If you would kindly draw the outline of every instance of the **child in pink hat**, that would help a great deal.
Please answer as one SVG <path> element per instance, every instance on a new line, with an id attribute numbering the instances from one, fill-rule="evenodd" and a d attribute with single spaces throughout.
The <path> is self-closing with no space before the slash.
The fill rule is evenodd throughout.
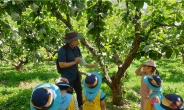
<path id="1" fill-rule="evenodd" d="M 135 72 L 137 76 L 141 76 L 141 85 L 140 89 L 141 99 L 141 110 L 146 110 L 145 108 L 147 100 L 149 95 L 152 91 L 146 84 L 144 81 L 144 76 L 149 75 L 147 76 L 151 76 L 156 70 L 156 74 L 159 75 L 158 71 L 157 71 L 155 62 L 152 60 L 150 60 L 145 63 L 139 66 L 141 67 L 137 68 Z"/>

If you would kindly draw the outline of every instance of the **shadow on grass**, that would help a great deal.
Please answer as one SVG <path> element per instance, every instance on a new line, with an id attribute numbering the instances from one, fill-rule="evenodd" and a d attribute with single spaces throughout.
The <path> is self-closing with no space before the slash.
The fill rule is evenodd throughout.
<path id="1" fill-rule="evenodd" d="M 20 82 L 33 82 L 37 79 L 44 82 L 49 82 L 49 80 L 53 79 L 53 80 L 58 77 L 60 76 L 56 71 L 55 69 L 50 69 L 51 67 L 48 69 L 43 65 L 36 65 L 38 66 L 33 68 L 35 69 L 26 70 L 21 72 L 19 72 L 15 70 L 7 70 L 0 74 L 1 82 L 0 80 L 0 85 L 8 86 L 11 87 L 15 87 L 19 86 Z"/>
<path id="2" fill-rule="evenodd" d="M 4 100 L 2 98 L 0 102 L 0 110 L 29 110 L 30 102 L 30 97 L 31 97 L 30 95 L 32 91 L 32 89 L 26 89 L 22 90 L 23 89 L 16 91 L 16 93 L 9 94 L 9 97 L 6 93 L 7 96 L 3 98 L 9 98 Z"/>

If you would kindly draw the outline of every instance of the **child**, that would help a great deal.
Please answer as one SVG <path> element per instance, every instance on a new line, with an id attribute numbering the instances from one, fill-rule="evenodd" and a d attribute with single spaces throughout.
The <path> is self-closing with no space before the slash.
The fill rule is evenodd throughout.
<path id="1" fill-rule="evenodd" d="M 102 79 L 101 75 L 97 72 L 93 72 L 89 73 L 83 81 L 84 88 L 82 93 L 83 103 L 83 110 L 105 110 L 106 108 L 105 102 L 104 100 L 106 97 L 103 91 L 101 89 L 100 91 L 101 82 L 102 84 Z"/>
<path id="2" fill-rule="evenodd" d="M 157 75 L 148 76 L 148 75 L 144 77 L 144 81 L 148 87 L 152 90 L 152 93 L 150 94 L 148 99 L 146 105 L 145 109 L 148 110 L 155 110 L 154 103 L 160 103 L 160 101 L 161 101 L 163 97 L 161 92 L 162 90 L 161 84 L 162 82 L 161 78 Z"/>
<path id="3" fill-rule="evenodd" d="M 59 108 L 59 103 L 61 98 L 60 95 L 60 91 L 58 87 L 56 85 L 52 84 L 44 83 L 46 84 L 41 84 L 35 87 L 32 93 L 30 103 L 31 104 L 30 107 L 31 110 L 58 110 Z"/>
<path id="4" fill-rule="evenodd" d="M 69 85 L 69 81 L 65 78 L 59 78 L 57 79 L 56 80 L 56 84 L 59 88 L 61 92 L 61 99 L 59 107 L 59 110 L 79 110 L 77 101 L 72 94 L 67 93 L 67 91 L 71 91 L 73 90 L 71 86 Z"/>
<path id="5" fill-rule="evenodd" d="M 156 109 L 157 110 L 184 110 L 184 108 L 182 108 L 183 102 L 182 96 L 181 98 L 179 95 L 173 94 L 168 94 L 166 95 L 165 96 L 160 104 L 156 103 L 154 105 Z"/>
<path id="6" fill-rule="evenodd" d="M 140 90 L 141 98 L 141 110 L 145 110 L 145 105 L 148 97 L 151 92 L 151 91 L 148 87 L 144 82 L 144 80 L 143 80 L 145 75 L 149 75 L 150 76 L 154 73 L 155 69 L 156 71 L 156 74 L 159 74 L 157 70 L 156 69 L 156 66 L 155 62 L 151 60 L 148 61 L 140 66 L 141 67 L 137 68 L 135 72 L 137 76 L 140 75 L 138 76 L 142 76 L 141 81 L 141 86 Z M 143 71 L 140 70 L 143 68 Z"/>

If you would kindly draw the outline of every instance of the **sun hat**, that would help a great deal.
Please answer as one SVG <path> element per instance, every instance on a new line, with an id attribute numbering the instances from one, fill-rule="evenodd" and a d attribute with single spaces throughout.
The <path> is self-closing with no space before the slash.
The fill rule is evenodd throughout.
<path id="1" fill-rule="evenodd" d="M 68 43 L 74 40 L 78 39 L 82 39 L 83 37 L 79 34 L 77 32 L 71 31 L 73 32 L 69 32 L 65 34 L 65 38 L 64 42 L 67 43 Z"/>
<path id="2" fill-rule="evenodd" d="M 165 96 L 160 104 L 156 103 L 154 105 L 156 109 L 157 110 L 184 110 L 184 108 L 182 108 L 183 102 L 182 96 L 181 98 L 179 95 L 173 94 L 168 94 L 166 95 Z"/>
<path id="3" fill-rule="evenodd" d="M 102 83 L 102 79 L 101 75 L 97 72 L 91 72 L 89 75 L 88 73 L 86 77 L 83 81 L 83 83 L 85 91 L 90 92 L 95 92 L 99 90 Z"/>
<path id="4" fill-rule="evenodd" d="M 156 67 L 156 65 L 154 61 L 152 60 L 148 60 L 147 62 L 142 65 L 145 65 L 155 67 Z"/>
<path id="5" fill-rule="evenodd" d="M 162 86 L 161 88 L 162 81 L 161 77 L 157 75 L 153 75 L 151 76 L 147 75 L 145 76 L 144 77 L 144 81 L 151 90 L 160 91 L 162 91 Z"/>
<path id="6" fill-rule="evenodd" d="M 65 78 L 59 77 L 61 78 L 56 79 L 55 83 L 58 87 L 62 86 L 66 86 L 72 89 L 72 88 L 69 84 L 68 80 Z"/>
<path id="7" fill-rule="evenodd" d="M 60 94 L 60 90 L 56 85 L 52 84 L 44 83 L 46 84 L 41 84 L 37 86 L 34 88 L 31 96 L 30 105 L 30 109 L 33 110 L 38 110 L 43 108 L 47 108 L 49 110 L 55 110 L 59 109 L 60 100 L 61 98 Z"/>

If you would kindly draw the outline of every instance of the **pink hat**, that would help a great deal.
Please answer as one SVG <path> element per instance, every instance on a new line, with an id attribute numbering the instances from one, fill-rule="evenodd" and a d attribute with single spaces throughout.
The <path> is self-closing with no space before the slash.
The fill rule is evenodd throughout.
<path id="1" fill-rule="evenodd" d="M 156 67 L 156 65 L 154 61 L 152 60 L 151 60 L 147 61 L 147 62 L 142 65 L 145 65 L 155 67 Z"/>

